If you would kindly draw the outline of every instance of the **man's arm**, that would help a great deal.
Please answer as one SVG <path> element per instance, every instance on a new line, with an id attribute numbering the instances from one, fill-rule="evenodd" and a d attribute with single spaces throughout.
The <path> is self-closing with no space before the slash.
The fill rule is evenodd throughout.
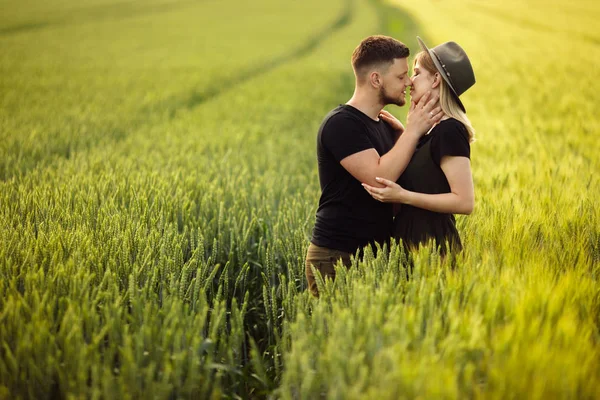
<path id="1" fill-rule="evenodd" d="M 374 177 L 381 177 L 395 181 L 399 178 L 413 155 L 418 140 L 435 123 L 439 121 L 443 114 L 440 107 L 436 107 L 439 98 L 435 96 L 427 102 L 428 97 L 427 93 L 419 104 L 412 104 L 407 119 L 407 127 L 390 151 L 381 157 L 373 147 L 350 155 L 341 160 L 340 164 L 354 177 L 361 182 L 372 186 L 381 187 Z"/>
<path id="2" fill-rule="evenodd" d="M 413 154 L 420 135 L 406 131 L 398 140 L 390 151 L 381 157 L 374 148 L 368 149 L 351 155 L 340 161 L 341 165 L 355 178 L 359 181 L 377 187 L 381 185 L 373 178 L 380 176 L 395 181 L 398 179 L 406 167 Z"/>

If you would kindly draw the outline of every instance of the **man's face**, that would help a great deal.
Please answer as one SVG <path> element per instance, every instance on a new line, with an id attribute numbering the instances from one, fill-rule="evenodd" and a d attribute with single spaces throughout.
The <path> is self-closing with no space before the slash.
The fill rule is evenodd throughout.
<path id="1" fill-rule="evenodd" d="M 403 58 L 401 59 L 394 59 L 393 63 L 382 75 L 382 84 L 380 88 L 380 100 L 384 105 L 391 104 L 402 106 L 406 104 L 406 88 L 411 85 L 411 81 L 408 75 L 408 58 Z"/>

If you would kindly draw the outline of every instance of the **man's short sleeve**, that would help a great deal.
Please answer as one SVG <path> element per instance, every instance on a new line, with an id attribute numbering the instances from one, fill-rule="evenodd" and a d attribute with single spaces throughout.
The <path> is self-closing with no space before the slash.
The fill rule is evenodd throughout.
<path id="1" fill-rule="evenodd" d="M 320 139 L 325 149 L 331 153 L 338 162 L 350 155 L 371 148 L 375 147 L 368 137 L 366 127 L 358 120 L 349 116 L 341 114 L 336 114 L 327 121 L 320 134 Z"/>
<path id="2" fill-rule="evenodd" d="M 470 146 L 466 129 L 459 121 L 449 123 L 445 124 L 444 131 L 440 132 L 432 139 L 431 148 L 432 157 L 436 164 L 440 166 L 441 159 L 445 156 L 460 156 L 470 158 Z"/>

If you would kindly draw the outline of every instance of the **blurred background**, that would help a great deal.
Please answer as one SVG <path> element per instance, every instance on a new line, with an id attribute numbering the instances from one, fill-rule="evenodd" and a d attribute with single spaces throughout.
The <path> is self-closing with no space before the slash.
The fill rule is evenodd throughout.
<path id="1" fill-rule="evenodd" d="M 535 1 L 263 0 L 249 1 L 185 0 L 19 0 L 0 0 L 0 398 L 268 398 L 600 398 L 600 363 L 600 208 L 599 105 L 600 7 L 597 1 Z M 450 273 L 442 261 L 422 251 L 411 280 L 400 280 L 403 265 L 395 251 L 357 262 L 349 277 L 328 284 L 319 303 L 305 293 L 304 260 L 320 192 L 316 164 L 316 132 L 326 112 L 350 99 L 355 85 L 349 58 L 357 44 L 369 34 L 388 34 L 406 43 L 415 55 L 417 34 L 431 47 L 453 39 L 467 51 L 478 82 L 462 98 L 477 134 L 471 154 L 477 205 L 473 215 L 456 219 L 465 248 L 458 270 Z M 406 110 L 391 105 L 388 109 L 404 121 Z"/>

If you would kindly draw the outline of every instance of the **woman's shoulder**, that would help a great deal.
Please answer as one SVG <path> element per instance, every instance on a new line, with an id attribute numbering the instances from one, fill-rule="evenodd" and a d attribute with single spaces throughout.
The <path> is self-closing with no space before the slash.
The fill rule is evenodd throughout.
<path id="1" fill-rule="evenodd" d="M 451 117 L 448 118 L 439 122 L 438 125 L 441 129 L 446 130 L 457 130 L 467 132 L 466 128 L 463 123 L 456 119 Z"/>
<path id="2" fill-rule="evenodd" d="M 470 158 L 470 146 L 468 132 L 463 124 L 459 121 L 453 118 L 451 118 L 441 121 L 438 125 L 439 127 L 431 141 L 431 146 L 432 156 L 435 162 L 439 165 L 443 156 L 462 156 Z"/>
<path id="3" fill-rule="evenodd" d="M 469 135 L 467 130 L 463 123 L 458 120 L 454 118 L 450 117 L 450 118 L 440 121 L 432 133 L 436 132 L 436 135 L 448 134 L 457 136 L 462 137 L 468 141 Z"/>

